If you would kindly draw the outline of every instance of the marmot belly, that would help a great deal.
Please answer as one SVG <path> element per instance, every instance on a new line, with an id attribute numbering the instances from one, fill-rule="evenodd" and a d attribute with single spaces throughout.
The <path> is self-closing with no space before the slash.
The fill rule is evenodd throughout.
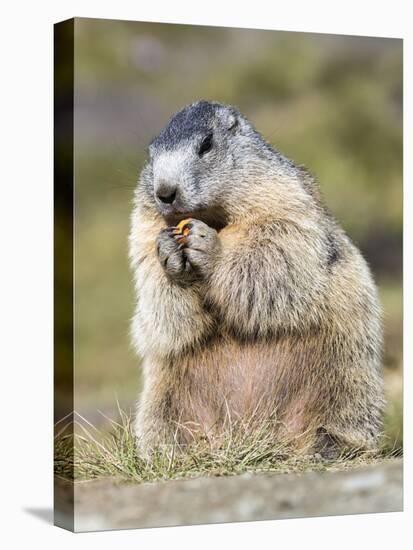
<path id="1" fill-rule="evenodd" d="M 320 339 L 315 337 L 301 338 L 287 337 L 256 343 L 242 344 L 231 338 L 220 337 L 201 350 L 186 356 L 180 361 L 175 359 L 171 364 L 180 380 L 174 387 L 174 394 L 170 396 L 170 412 L 178 423 L 186 426 L 189 430 L 214 435 L 232 423 L 249 423 L 267 421 L 271 423 L 276 431 L 284 431 L 293 437 L 310 428 L 317 418 L 317 388 L 309 387 L 309 375 L 320 358 Z"/>

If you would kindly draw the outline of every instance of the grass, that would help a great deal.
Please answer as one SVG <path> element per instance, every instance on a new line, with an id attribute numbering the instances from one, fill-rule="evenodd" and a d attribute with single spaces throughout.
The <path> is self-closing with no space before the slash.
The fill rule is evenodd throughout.
<path id="1" fill-rule="evenodd" d="M 324 459 L 320 455 L 302 456 L 293 456 L 288 446 L 276 441 L 265 423 L 259 429 L 233 430 L 231 425 L 222 435 L 219 448 L 213 448 L 204 441 L 190 444 L 183 449 L 176 444 L 156 449 L 149 459 L 139 456 L 136 449 L 132 426 L 132 415 L 119 408 L 119 421 L 107 419 L 110 425 L 109 431 L 101 431 L 76 412 L 70 421 L 63 419 L 56 425 L 55 446 L 55 476 L 78 481 L 102 478 L 114 478 L 137 482 L 147 482 L 205 476 L 215 476 L 234 475 L 249 472 L 274 472 L 278 473 L 335 470 L 341 470 L 365 464 L 370 464 L 385 460 L 401 454 L 401 448 L 390 448 L 388 440 L 378 452 L 343 452 L 339 457 L 332 460 Z"/>

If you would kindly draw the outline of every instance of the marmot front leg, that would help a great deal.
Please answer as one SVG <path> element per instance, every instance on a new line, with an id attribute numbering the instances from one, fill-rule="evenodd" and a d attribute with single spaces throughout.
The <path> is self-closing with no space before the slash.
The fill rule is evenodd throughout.
<path id="1" fill-rule="evenodd" d="M 190 270 L 185 271 L 183 259 L 183 250 L 168 231 L 161 229 L 162 220 L 154 220 L 137 208 L 135 215 L 130 238 L 132 263 L 134 270 L 134 279 L 137 297 L 132 327 L 133 342 L 138 352 L 142 357 L 157 356 L 173 356 L 200 345 L 213 328 L 213 321 L 210 315 L 203 309 L 198 286 Z M 183 330 L 183 321 L 187 323 L 187 330 Z"/>
<path id="2" fill-rule="evenodd" d="M 322 304 L 325 295 L 327 273 L 323 266 L 322 236 L 317 229 L 303 228 L 292 222 L 279 222 L 270 224 L 240 225 L 234 228 L 224 228 L 219 235 L 223 251 L 217 256 L 214 268 L 208 280 L 205 299 L 211 310 L 216 309 L 228 329 L 243 338 L 248 337 L 256 338 L 274 334 L 279 330 L 305 330 L 309 327 L 318 323 Z"/>

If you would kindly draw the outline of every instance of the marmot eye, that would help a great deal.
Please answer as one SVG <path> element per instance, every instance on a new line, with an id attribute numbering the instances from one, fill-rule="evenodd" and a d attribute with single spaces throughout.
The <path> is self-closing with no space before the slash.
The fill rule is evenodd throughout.
<path id="1" fill-rule="evenodd" d="M 202 140 L 198 153 L 200 157 L 211 149 L 213 144 L 213 139 L 212 141 L 213 136 L 211 132 Z"/>

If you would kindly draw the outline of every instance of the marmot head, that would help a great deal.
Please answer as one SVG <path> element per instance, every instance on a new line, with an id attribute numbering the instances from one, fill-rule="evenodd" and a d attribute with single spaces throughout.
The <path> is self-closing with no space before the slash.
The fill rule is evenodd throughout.
<path id="1" fill-rule="evenodd" d="M 141 182 L 154 207 L 169 222 L 176 222 L 186 217 L 197 217 L 217 227 L 225 225 L 228 208 L 249 192 L 258 173 L 268 168 L 268 160 L 278 155 L 263 139 L 237 109 L 217 102 L 199 101 L 187 106 L 172 116 L 165 127 L 149 146 L 149 161 L 142 173 Z"/>

